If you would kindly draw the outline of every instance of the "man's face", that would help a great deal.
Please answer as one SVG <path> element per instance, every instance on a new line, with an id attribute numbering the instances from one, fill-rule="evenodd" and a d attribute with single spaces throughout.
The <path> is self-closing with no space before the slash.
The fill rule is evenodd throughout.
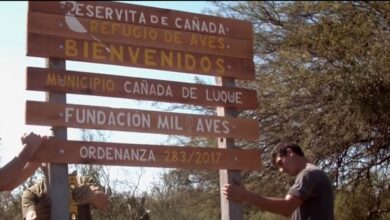
<path id="1" fill-rule="evenodd" d="M 295 175 L 293 174 L 292 159 L 290 154 L 289 153 L 285 156 L 278 155 L 276 158 L 276 166 L 277 166 L 279 171 L 283 173 L 285 173 L 291 176 Z"/>

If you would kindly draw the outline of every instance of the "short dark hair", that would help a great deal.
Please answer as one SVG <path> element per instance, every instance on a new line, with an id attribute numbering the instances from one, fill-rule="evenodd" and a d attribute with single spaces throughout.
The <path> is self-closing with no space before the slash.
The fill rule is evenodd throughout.
<path id="1" fill-rule="evenodd" d="M 276 158 L 279 156 L 286 156 L 287 154 L 287 149 L 291 149 L 294 153 L 303 157 L 305 157 L 301 147 L 298 144 L 289 142 L 281 142 L 274 147 L 271 153 L 271 161 L 274 166 L 276 166 Z"/>

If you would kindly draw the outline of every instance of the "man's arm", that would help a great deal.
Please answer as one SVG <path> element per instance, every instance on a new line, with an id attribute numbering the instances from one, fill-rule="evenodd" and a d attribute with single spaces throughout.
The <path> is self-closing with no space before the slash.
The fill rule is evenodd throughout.
<path id="1" fill-rule="evenodd" d="M 37 213 L 37 209 L 41 202 L 44 198 L 46 194 L 46 190 L 44 182 L 43 181 L 38 183 L 37 183 L 32 186 L 24 191 L 23 190 L 22 199 L 22 210 L 23 218 L 27 220 L 33 219 L 37 218 L 38 214 Z"/>
<path id="2" fill-rule="evenodd" d="M 224 196 L 228 199 L 240 203 L 248 203 L 256 206 L 261 209 L 277 214 L 285 216 L 290 216 L 296 208 L 297 209 L 302 203 L 302 199 L 299 197 L 288 195 L 284 198 L 265 197 L 246 190 L 246 189 L 243 185 L 231 184 L 225 184 L 223 191 Z"/>
<path id="3" fill-rule="evenodd" d="M 30 190 L 32 189 L 28 189 L 24 191 L 22 195 L 22 209 L 23 219 L 28 220 L 33 219 L 37 217 L 36 210 L 36 205 L 37 205 L 35 201 L 37 200 L 37 196 Z"/>
<path id="4" fill-rule="evenodd" d="M 102 191 L 100 187 L 96 186 L 90 186 L 90 188 L 93 192 L 93 195 L 91 200 L 90 203 L 94 208 L 99 209 L 104 209 L 108 204 L 109 200 L 107 195 Z"/>
<path id="5" fill-rule="evenodd" d="M 21 140 L 24 146 L 22 150 L 19 155 L 12 160 L 6 165 L 0 169 L 0 176 L 3 176 L 0 180 L 0 191 L 11 191 L 18 186 L 23 183 L 26 179 L 32 175 L 39 166 L 39 163 L 33 163 L 27 162 L 30 158 L 36 151 L 40 146 L 44 138 L 40 136 L 33 133 L 23 136 Z"/>
<path id="6" fill-rule="evenodd" d="M 94 208 L 101 209 L 105 208 L 108 204 L 109 200 L 108 197 L 101 188 L 101 187 L 97 185 L 93 179 L 94 178 L 84 176 L 80 176 L 78 182 L 79 182 L 79 186 L 72 190 L 72 194 L 73 198 L 78 205 L 89 204 L 93 206 Z"/>
<path id="7" fill-rule="evenodd" d="M 39 163 L 29 163 L 25 161 L 27 159 L 18 158 L 20 157 L 16 157 L 12 160 L 6 165 L 0 169 L 0 176 L 3 176 L 0 180 L 0 191 L 11 191 L 18 186 L 24 182 L 28 177 L 32 175 L 39 166 Z"/>

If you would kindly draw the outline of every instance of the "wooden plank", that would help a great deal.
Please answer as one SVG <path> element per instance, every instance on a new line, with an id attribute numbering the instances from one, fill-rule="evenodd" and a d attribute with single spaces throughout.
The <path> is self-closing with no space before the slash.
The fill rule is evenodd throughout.
<path id="1" fill-rule="evenodd" d="M 128 144 L 101 142 L 73 141 L 66 141 L 58 140 L 53 138 L 45 141 L 42 147 L 31 160 L 37 162 L 49 162 L 79 164 L 96 164 L 105 165 L 128 166 L 153 167 L 176 168 L 205 169 L 220 169 L 257 170 L 261 167 L 260 158 L 260 149 L 229 149 L 207 148 L 183 146 L 170 146 L 150 145 Z"/>
<path id="2" fill-rule="evenodd" d="M 255 72 L 253 60 L 210 55 L 205 55 L 189 52 L 184 52 L 140 46 L 134 46 L 117 43 L 105 44 L 93 41 L 40 35 L 38 34 L 28 34 L 27 51 L 27 55 L 31 56 L 60 58 L 62 59 L 119 65 L 171 71 L 193 73 L 193 74 L 214 75 L 251 80 L 255 78 L 254 73 Z"/>
<path id="3" fill-rule="evenodd" d="M 71 71 L 60 71 L 52 69 L 27 67 L 27 85 L 26 89 L 31 90 L 58 92 L 103 96 L 156 101 L 181 103 L 215 107 L 218 106 L 226 106 L 241 109 L 257 109 L 257 98 L 256 91 L 252 90 L 236 88 L 226 88 L 218 86 L 213 86 L 158 80 L 110 75 Z"/>
<path id="4" fill-rule="evenodd" d="M 253 140 L 257 140 L 259 136 L 258 124 L 256 120 L 244 119 L 238 119 L 229 117 L 207 116 L 190 114 L 170 113 L 132 109 L 125 109 L 101 107 L 82 105 L 75 105 L 53 104 L 41 102 L 27 101 L 26 106 L 26 123 L 34 125 L 46 125 L 79 128 L 113 130 L 152 133 L 183 135 L 188 136 L 217 137 L 224 137 L 239 138 Z"/>
<path id="5" fill-rule="evenodd" d="M 250 40 L 245 40 L 206 34 L 200 34 L 192 32 L 178 31 L 162 28 L 101 20 L 100 19 L 78 18 L 79 28 L 82 27 L 79 31 L 72 22 L 65 20 L 63 15 L 48 14 L 29 12 L 28 17 L 28 33 L 35 33 L 45 35 L 51 35 L 86 40 L 93 40 L 107 44 L 110 43 L 124 43 L 135 46 L 147 46 L 157 48 L 206 54 L 249 59 L 253 59 L 253 42 Z"/>
<path id="6" fill-rule="evenodd" d="M 68 15 L 76 17 L 80 17 L 105 20 L 132 24 L 150 26 L 182 31 L 189 31 L 199 33 L 211 34 L 242 39 L 253 40 L 253 32 L 251 23 L 245 21 L 200 14 L 159 8 L 114 2 L 96 1 L 82 1 L 78 2 L 74 1 L 29 1 L 29 11 L 61 15 Z"/>

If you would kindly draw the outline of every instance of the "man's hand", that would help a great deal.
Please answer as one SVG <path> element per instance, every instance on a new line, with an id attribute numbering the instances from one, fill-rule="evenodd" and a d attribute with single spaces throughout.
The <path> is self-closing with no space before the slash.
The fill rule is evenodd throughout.
<path id="1" fill-rule="evenodd" d="M 74 189 L 73 189 L 72 193 L 73 197 L 77 204 L 81 205 L 84 204 L 89 204 L 96 208 L 101 209 L 105 208 L 107 206 L 108 202 L 108 198 L 103 191 L 99 187 L 95 185 L 91 185 L 89 186 L 85 184 L 82 184 Z"/>
<path id="2" fill-rule="evenodd" d="M 26 213 L 26 217 L 25 220 L 33 220 L 37 218 L 37 215 L 35 210 L 30 210 Z"/>
<path id="3" fill-rule="evenodd" d="M 100 187 L 91 185 L 90 188 L 93 192 L 93 196 L 90 203 L 94 208 L 101 209 L 105 208 L 108 204 L 108 198 L 106 194 L 100 189 Z"/>
<path id="4" fill-rule="evenodd" d="M 19 155 L 19 157 L 28 158 L 29 158 L 40 148 L 43 141 L 47 139 L 47 137 L 46 136 L 42 137 L 31 132 L 32 133 L 26 134 L 21 138 L 22 144 L 25 146 Z"/>
<path id="5" fill-rule="evenodd" d="M 93 196 L 93 192 L 92 191 L 87 184 L 81 184 L 72 190 L 72 194 L 73 198 L 78 205 L 82 205 L 90 203 L 91 200 Z"/>
<path id="6" fill-rule="evenodd" d="M 246 201 L 246 195 L 249 193 L 243 184 L 239 184 L 236 180 L 234 184 L 225 184 L 222 190 L 223 194 L 225 198 L 233 201 L 241 203 L 245 201 Z"/>

